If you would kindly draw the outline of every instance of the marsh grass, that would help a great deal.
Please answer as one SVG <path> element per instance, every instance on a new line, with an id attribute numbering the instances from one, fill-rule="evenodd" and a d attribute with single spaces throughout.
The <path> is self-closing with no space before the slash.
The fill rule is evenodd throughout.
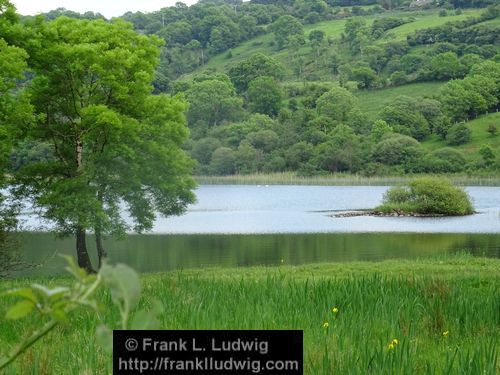
<path id="1" fill-rule="evenodd" d="M 371 176 L 371 177 L 354 174 L 344 173 L 340 173 L 311 176 L 301 176 L 294 172 L 281 172 L 279 173 L 257 173 L 245 175 L 211 176 L 197 176 L 196 179 L 199 184 L 227 184 L 270 185 L 314 185 L 337 186 L 385 186 L 399 184 L 407 182 L 416 177 L 411 175 L 405 176 Z M 463 174 L 450 174 L 442 176 L 451 180 L 454 184 L 462 186 L 500 186 L 500 176 L 497 175 L 471 176 Z M 436 176 L 420 174 L 419 177 Z"/>
<path id="2" fill-rule="evenodd" d="M 304 329 L 304 348 L 305 374 L 496 374 L 500 368 L 498 359 L 499 323 L 499 283 L 500 259 L 475 258 L 464 254 L 423 260 L 349 263 L 345 264 L 320 264 L 297 267 L 250 268 L 193 270 L 144 275 L 142 307 L 146 307 L 154 297 L 163 301 L 165 309 L 161 318 L 163 329 Z M 69 323 L 29 351 L 7 374 L 111 374 L 111 358 L 104 355 L 95 344 L 93 334 L 98 320 L 89 312 L 82 312 Z M 0 320 L 0 345 L 3 350 L 14 344 L 33 321 L 10 322 Z M 110 296 L 102 293 L 99 298 L 103 306 L 103 318 L 111 325 L 118 317 L 116 311 L 111 310 Z M 9 287 L 35 281 L 54 285 L 68 283 L 69 278 L 21 280 L 4 281 L 2 287 Z M 1 303 L 0 313 L 4 313 L 5 303 Z M 395 338 L 398 344 L 389 347 Z"/>

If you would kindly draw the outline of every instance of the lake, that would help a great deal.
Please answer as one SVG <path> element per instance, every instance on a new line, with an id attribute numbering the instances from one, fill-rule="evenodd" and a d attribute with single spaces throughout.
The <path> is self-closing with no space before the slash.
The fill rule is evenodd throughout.
<path id="1" fill-rule="evenodd" d="M 365 216 L 333 219 L 332 214 L 339 211 L 373 208 L 379 204 L 387 187 L 375 186 L 303 186 L 203 185 L 196 190 L 198 202 L 190 206 L 184 216 L 156 220 L 152 233 L 144 235 L 127 235 L 123 240 L 107 239 L 105 245 L 113 262 L 124 262 L 142 271 L 153 272 L 189 268 L 220 266 L 224 267 L 354 261 L 420 257 L 467 250 L 475 255 L 500 257 L 500 187 L 470 187 L 466 188 L 474 203 L 477 215 L 450 218 L 378 217 Z M 57 239 L 49 233 L 26 232 L 19 235 L 21 253 L 25 260 L 35 263 L 43 262 L 45 266 L 20 273 L 44 275 L 61 273 L 61 260 L 54 253 L 74 254 L 73 239 Z M 40 221 L 26 214 L 23 225 L 30 230 L 39 229 Z M 89 251 L 94 254 L 93 237 L 89 236 Z"/>

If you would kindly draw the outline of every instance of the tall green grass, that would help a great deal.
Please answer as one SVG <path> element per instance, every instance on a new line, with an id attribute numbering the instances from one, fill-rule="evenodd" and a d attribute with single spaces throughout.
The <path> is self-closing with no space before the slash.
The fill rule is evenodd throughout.
<path id="1" fill-rule="evenodd" d="M 499 283 L 500 260 L 475 258 L 465 255 L 458 255 L 432 259 L 409 261 L 390 261 L 379 263 L 352 263 L 345 265 L 326 264 L 297 267 L 249 268 L 227 270 L 213 269 L 147 275 L 143 277 L 143 308 L 154 298 L 160 299 L 165 307 L 161 320 L 163 329 L 304 329 L 304 348 L 305 374 L 496 374 L 500 370 L 498 356 L 500 292 Z M 92 336 L 98 321 L 91 314 L 82 312 L 70 323 L 30 350 L 7 374 L 111 374 L 111 358 L 104 355 L 96 345 Z M 32 321 L 8 322 L 1 320 L 0 337 L 2 351 L 14 344 Z M 101 293 L 100 300 L 104 307 L 103 315 L 109 323 L 118 317 L 111 309 L 110 295 Z M 3 282 L 3 287 L 24 284 L 26 280 Z M 67 279 L 34 280 L 56 284 L 65 283 Z M 399 343 L 388 348 L 395 338 Z M 2 303 L 0 313 L 5 311 Z"/>
<path id="2" fill-rule="evenodd" d="M 294 172 L 282 172 L 280 173 L 260 173 L 244 175 L 214 176 L 197 176 L 196 179 L 199 184 L 240 184 L 269 185 L 308 185 L 355 186 L 359 185 L 368 186 L 383 186 L 399 184 L 407 182 L 416 176 L 374 176 L 370 177 L 353 174 L 343 173 L 339 173 L 316 176 L 301 176 Z M 471 176 L 463 174 L 444 175 L 457 185 L 466 186 L 500 186 L 500 176 L 494 175 L 483 175 Z M 427 175 L 418 175 L 420 177 Z"/>

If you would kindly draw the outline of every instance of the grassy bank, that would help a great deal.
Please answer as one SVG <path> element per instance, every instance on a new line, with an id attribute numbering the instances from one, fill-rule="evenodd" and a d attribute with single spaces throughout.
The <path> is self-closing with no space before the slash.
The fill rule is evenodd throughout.
<path id="1" fill-rule="evenodd" d="M 223 176 L 197 176 L 196 179 L 199 184 L 236 184 L 275 185 L 316 185 L 349 186 L 363 185 L 364 186 L 384 186 L 405 183 L 416 176 L 375 176 L 371 177 L 342 173 L 317 176 L 300 176 L 293 172 L 281 172 L 281 173 L 237 175 Z M 445 175 L 456 184 L 463 186 L 500 186 L 500 176 L 479 176 L 457 175 Z"/>
<path id="2" fill-rule="evenodd" d="M 395 100 L 398 96 L 408 96 L 413 97 L 417 96 L 426 97 L 431 97 L 437 93 L 444 84 L 443 82 L 426 82 L 422 83 L 416 83 L 376 90 L 367 90 L 357 91 L 355 95 L 361 105 L 361 109 L 368 117 L 372 121 L 376 120 L 378 115 L 384 108 L 386 106 Z"/>
<path id="3" fill-rule="evenodd" d="M 500 113 L 496 113 L 489 113 L 466 123 L 467 127 L 471 130 L 471 141 L 465 144 L 454 147 L 470 160 L 474 160 L 477 161 L 481 159 L 479 152 L 480 148 L 484 145 L 488 145 L 495 150 L 500 150 L 500 136 L 492 136 L 488 132 L 488 127 L 491 125 L 497 126 L 500 122 Z M 449 146 L 446 141 L 434 136 L 422 143 L 422 144 L 425 149 L 429 151 L 433 151 L 437 149 Z"/>
<path id="4" fill-rule="evenodd" d="M 160 320 L 164 329 L 304 329 L 304 350 L 305 374 L 495 374 L 500 369 L 498 361 L 499 319 L 499 288 L 500 260 L 457 255 L 434 259 L 407 261 L 389 261 L 377 263 L 320 264 L 297 267 L 213 269 L 144 275 L 142 305 L 146 307 L 153 298 L 162 300 L 165 308 Z M 96 318 L 89 313 L 82 312 L 66 326 L 57 330 L 27 353 L 6 374 L 50 374 L 54 373 L 97 374 L 111 373 L 111 358 L 104 355 L 95 344 L 93 333 L 97 324 Z M 0 347 L 4 350 L 13 345 L 33 322 L 29 321 L 10 322 L 0 320 Z M 2 289 L 31 282 L 56 284 L 67 283 L 68 279 L 46 279 L 2 281 Z M 103 305 L 103 317 L 110 323 L 118 317 L 112 309 L 109 295 L 101 294 L 99 298 Z M 5 306 L 2 302 L 0 312 L 4 314 Z M 398 345 L 388 346 L 396 338 Z"/>

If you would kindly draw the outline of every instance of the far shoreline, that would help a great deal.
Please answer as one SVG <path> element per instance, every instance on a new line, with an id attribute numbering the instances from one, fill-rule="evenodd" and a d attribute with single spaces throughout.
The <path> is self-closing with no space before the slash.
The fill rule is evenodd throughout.
<path id="1" fill-rule="evenodd" d="M 316 176 L 300 176 L 293 172 L 283 172 L 281 173 L 269 173 L 242 175 L 212 176 L 194 176 L 195 180 L 201 185 L 222 185 L 226 184 L 239 185 L 309 185 L 332 186 L 391 186 L 405 183 L 417 177 L 428 177 L 428 176 L 449 178 L 455 184 L 461 186 L 483 186 L 500 187 L 500 175 L 482 176 L 471 176 L 460 174 L 444 174 L 438 175 L 420 174 L 404 176 L 365 176 L 340 173 Z"/>

